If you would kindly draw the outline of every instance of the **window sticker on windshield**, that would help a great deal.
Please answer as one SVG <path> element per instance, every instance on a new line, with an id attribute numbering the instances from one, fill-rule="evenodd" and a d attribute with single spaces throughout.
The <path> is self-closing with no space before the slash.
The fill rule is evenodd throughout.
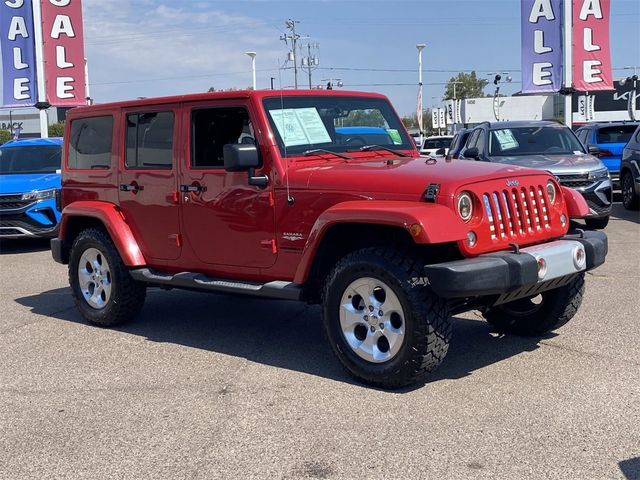
<path id="1" fill-rule="evenodd" d="M 499 143 L 502 150 L 507 150 L 517 148 L 519 145 L 512 133 L 511 130 L 505 129 L 507 130 L 497 130 L 493 132 L 495 136 Z"/>
<path id="2" fill-rule="evenodd" d="M 402 144 L 402 140 L 399 131 L 396 129 L 387 129 L 387 131 L 394 144 Z"/>
<path id="3" fill-rule="evenodd" d="M 309 144 L 330 143 L 332 140 L 325 127 L 316 108 L 311 107 L 307 108 L 276 110 L 270 110 L 269 112 L 286 147 Z"/>

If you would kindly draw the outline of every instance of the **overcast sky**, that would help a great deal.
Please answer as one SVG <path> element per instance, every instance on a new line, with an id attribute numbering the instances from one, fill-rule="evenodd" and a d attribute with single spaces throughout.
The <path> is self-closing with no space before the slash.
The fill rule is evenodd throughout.
<path id="1" fill-rule="evenodd" d="M 441 98 L 446 80 L 459 71 L 475 70 L 486 79 L 489 72 L 503 71 L 512 73 L 513 83 L 502 88 L 509 94 L 520 89 L 520 0 L 464 1 L 460 0 L 384 1 L 270 1 L 162 0 L 83 0 L 86 53 L 89 62 L 91 95 L 99 102 L 139 97 L 205 91 L 209 88 L 244 88 L 251 85 L 251 62 L 245 51 L 257 51 L 257 88 L 268 88 L 272 76 L 276 85 L 289 86 L 293 84 L 293 70 L 278 70 L 278 65 L 285 66 L 288 48 L 278 37 L 286 33 L 285 19 L 299 20 L 298 33 L 311 37 L 300 42 L 319 42 L 320 65 L 313 73 L 313 85 L 320 84 L 322 79 L 341 78 L 346 88 L 381 92 L 389 96 L 402 115 L 414 111 L 417 91 L 417 43 L 427 43 L 424 58 L 425 108 Z M 640 64 L 640 0 L 611 0 L 611 50 L 615 78 L 632 72 L 617 69 Z M 306 73 L 300 71 L 300 84 L 309 85 Z"/>

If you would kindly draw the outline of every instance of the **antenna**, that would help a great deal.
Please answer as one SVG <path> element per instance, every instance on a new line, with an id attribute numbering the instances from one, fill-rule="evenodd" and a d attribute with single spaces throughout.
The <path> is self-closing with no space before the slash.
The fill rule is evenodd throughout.
<path id="1" fill-rule="evenodd" d="M 290 193 L 289 170 L 289 158 L 287 154 L 286 134 L 286 130 L 283 125 L 281 131 L 283 135 L 283 140 L 285 163 L 285 183 L 287 199 L 287 203 L 290 205 L 294 204 L 295 200 Z M 282 122 L 284 122 L 284 101 L 283 96 L 282 77 L 281 73 L 282 69 L 279 58 L 277 59 L 278 65 L 278 77 L 279 87 L 280 93 L 281 115 Z"/>

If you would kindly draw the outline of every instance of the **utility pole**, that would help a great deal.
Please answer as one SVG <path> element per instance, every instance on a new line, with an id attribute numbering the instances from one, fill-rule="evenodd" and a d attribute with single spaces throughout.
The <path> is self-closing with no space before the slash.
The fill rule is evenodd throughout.
<path id="1" fill-rule="evenodd" d="M 572 109 L 573 81 L 572 74 L 573 56 L 572 31 L 573 13 L 572 6 L 573 2 L 565 0 L 563 8 L 563 76 L 565 123 L 570 129 L 572 126 L 572 118 L 573 114 Z"/>
<path id="2" fill-rule="evenodd" d="M 302 58 L 301 68 L 307 69 L 308 75 L 308 79 L 309 89 L 312 89 L 312 70 L 316 68 L 319 64 L 319 59 L 315 51 L 313 56 L 312 53 L 312 48 L 316 51 L 320 48 L 318 43 L 306 43 L 307 51 L 307 56 Z"/>
<path id="3" fill-rule="evenodd" d="M 292 48 L 288 56 L 288 60 L 293 61 L 294 67 L 294 81 L 295 89 L 298 89 L 298 83 L 297 60 L 296 56 L 297 48 L 297 42 L 300 37 L 300 35 L 296 33 L 296 25 L 300 22 L 292 19 L 288 19 L 285 23 L 286 27 L 291 31 L 291 34 L 286 34 L 281 36 L 280 39 L 284 41 L 287 45 L 287 40 L 291 40 L 292 44 Z"/>

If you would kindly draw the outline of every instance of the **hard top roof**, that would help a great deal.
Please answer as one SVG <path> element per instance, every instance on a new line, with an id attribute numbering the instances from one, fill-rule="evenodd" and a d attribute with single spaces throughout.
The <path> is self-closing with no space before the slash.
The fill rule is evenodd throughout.
<path id="1" fill-rule="evenodd" d="M 96 110 L 106 110 L 116 108 L 142 107 L 165 104 L 211 100 L 229 100 L 255 98 L 259 100 L 270 97 L 311 96 L 344 97 L 348 96 L 367 97 L 372 97 L 386 99 L 384 95 L 375 93 L 354 91 L 336 90 L 300 90 L 243 90 L 219 92 L 208 92 L 171 96 L 143 98 L 113 102 L 96 104 L 89 106 L 83 106 L 72 109 L 69 113 L 73 116 L 79 114 L 87 113 Z"/>

